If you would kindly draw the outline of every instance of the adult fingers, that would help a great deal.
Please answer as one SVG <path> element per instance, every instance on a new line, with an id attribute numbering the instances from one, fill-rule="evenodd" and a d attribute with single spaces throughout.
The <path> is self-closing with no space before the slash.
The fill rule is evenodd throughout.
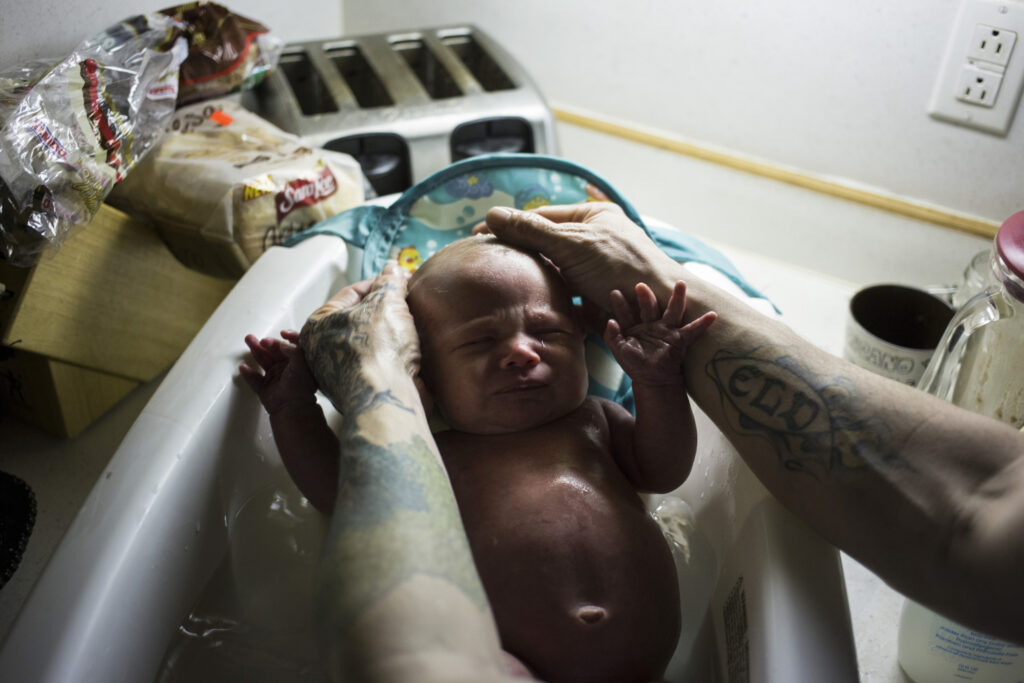
<path id="1" fill-rule="evenodd" d="M 535 212 L 517 210 L 504 207 L 494 207 L 487 212 L 485 219 L 488 231 L 496 235 L 504 241 L 523 247 L 546 253 L 558 242 L 552 237 L 559 232 L 557 224 Z"/>
<path id="2" fill-rule="evenodd" d="M 565 223 L 570 222 L 585 223 L 603 214 L 610 213 L 625 214 L 617 204 L 607 202 L 586 202 L 586 203 L 567 205 L 551 205 L 539 207 L 532 211 L 555 223 Z"/>
<path id="3" fill-rule="evenodd" d="M 508 229 L 504 216 L 505 212 L 512 212 L 514 221 L 520 218 L 515 214 L 533 214 L 538 215 L 553 223 L 559 224 L 568 223 L 586 223 L 601 215 L 608 212 L 624 214 L 618 205 L 604 202 L 598 203 L 589 202 L 580 204 L 566 205 L 551 205 L 538 207 L 529 211 L 522 211 L 505 207 L 496 207 L 491 211 L 497 211 L 486 220 L 473 226 L 471 234 L 492 234 L 490 223 L 504 223 L 498 229 Z"/>
<path id="4" fill-rule="evenodd" d="M 387 262 L 384 268 L 371 283 L 370 291 L 387 290 L 393 290 L 404 301 L 407 291 L 407 272 L 398 265 L 397 261 L 391 260 Z"/>
<path id="5" fill-rule="evenodd" d="M 374 277 L 349 285 L 335 294 L 308 317 L 312 319 L 319 319 L 335 312 L 347 310 L 355 306 L 370 292 L 375 281 Z"/>

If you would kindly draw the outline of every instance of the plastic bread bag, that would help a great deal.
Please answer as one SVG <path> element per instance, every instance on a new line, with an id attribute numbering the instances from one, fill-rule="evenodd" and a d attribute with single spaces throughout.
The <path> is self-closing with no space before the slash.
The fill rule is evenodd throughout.
<path id="1" fill-rule="evenodd" d="M 241 276 L 266 249 L 319 222 L 364 201 L 364 179 L 359 164 L 346 154 L 307 146 L 300 138 L 284 132 L 230 100 L 212 100 L 180 108 L 168 125 L 169 132 L 156 149 L 111 195 L 108 202 L 135 216 L 151 221 L 177 258 L 191 268 L 216 276 L 234 278 Z"/>
<path id="2" fill-rule="evenodd" d="M 178 104 L 182 105 L 221 96 L 257 85 L 276 64 L 283 48 L 283 41 L 269 34 L 267 26 L 237 14 L 218 4 L 210 2 L 193 2 L 161 10 L 162 13 L 182 23 L 182 36 L 188 41 L 188 56 L 180 68 Z"/>
<path id="3" fill-rule="evenodd" d="M 140 15 L 118 23 L 82 42 L 71 55 L 47 69 L 21 68 L 0 77 L 0 225 L 0 257 L 18 266 L 31 266 L 45 247 L 62 243 L 72 228 L 88 224 L 113 186 L 124 178 L 160 137 L 175 108 L 178 68 L 186 53 L 185 43 L 172 35 L 177 23 L 162 14 Z"/>

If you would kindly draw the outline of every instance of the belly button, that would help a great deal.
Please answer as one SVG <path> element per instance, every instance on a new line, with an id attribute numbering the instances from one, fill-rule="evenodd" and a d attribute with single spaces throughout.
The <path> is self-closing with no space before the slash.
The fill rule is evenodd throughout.
<path id="1" fill-rule="evenodd" d="M 593 625 L 604 621 L 607 617 L 607 611 L 601 607 L 593 605 L 587 605 L 576 608 L 573 616 L 581 622 L 589 625 Z"/>

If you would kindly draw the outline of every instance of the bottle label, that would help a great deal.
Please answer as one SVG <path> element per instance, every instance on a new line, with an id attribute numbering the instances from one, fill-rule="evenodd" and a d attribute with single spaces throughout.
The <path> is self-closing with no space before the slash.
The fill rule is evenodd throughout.
<path id="1" fill-rule="evenodd" d="M 980 669 L 993 666 L 1002 667 L 1012 667 L 1020 661 L 1022 648 L 969 629 L 960 629 L 951 623 L 940 618 L 929 640 L 929 646 L 933 652 L 951 661 L 956 661 L 957 667 L 955 678 L 969 681 L 973 680 Z"/>

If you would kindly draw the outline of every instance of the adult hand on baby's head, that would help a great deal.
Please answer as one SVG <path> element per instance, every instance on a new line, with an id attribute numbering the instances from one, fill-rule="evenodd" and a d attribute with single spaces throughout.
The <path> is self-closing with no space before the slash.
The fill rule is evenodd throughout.
<path id="1" fill-rule="evenodd" d="M 342 289 L 310 316 L 302 329 L 300 341 L 309 366 L 322 390 L 340 411 L 364 407 L 359 402 L 367 400 L 365 389 L 369 383 L 383 383 L 399 381 L 403 376 L 418 382 L 420 355 L 418 337 L 406 301 L 406 272 L 391 261 L 377 277 L 359 282 Z"/>
<path id="2" fill-rule="evenodd" d="M 559 268 L 571 288 L 606 310 L 610 310 L 609 293 L 613 288 L 632 294 L 637 282 L 649 282 L 660 300 L 666 303 L 679 274 L 678 266 L 652 242 L 643 230 L 629 219 L 618 205 L 602 201 L 573 205 L 547 206 L 530 211 L 501 208 L 491 208 L 486 217 L 486 228 L 478 226 L 476 231 L 490 231 L 504 241 L 543 253 Z"/>

